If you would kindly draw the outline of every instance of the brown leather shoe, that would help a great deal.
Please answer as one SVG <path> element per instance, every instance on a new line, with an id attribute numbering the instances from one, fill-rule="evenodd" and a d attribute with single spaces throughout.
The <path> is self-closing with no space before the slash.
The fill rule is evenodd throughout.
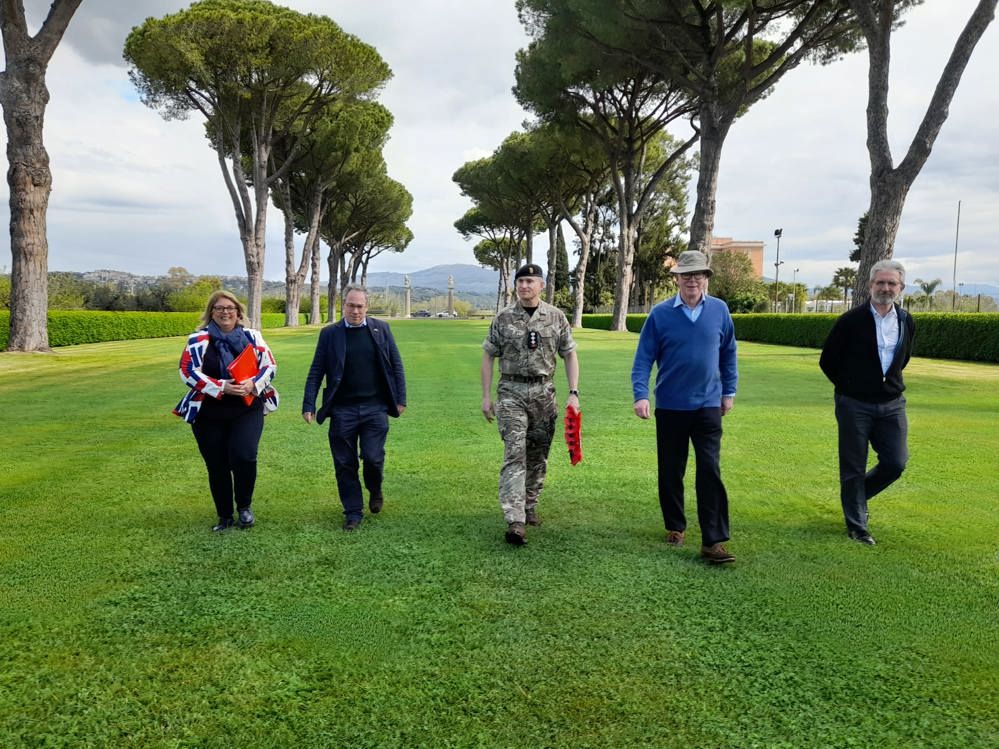
<path id="1" fill-rule="evenodd" d="M 526 524 L 533 526 L 540 526 L 542 521 L 538 515 L 536 508 L 526 509 Z"/>
<path id="2" fill-rule="evenodd" d="M 362 519 L 360 518 L 351 518 L 345 520 L 342 527 L 344 531 L 348 532 L 352 532 L 356 530 L 361 525 Z"/>
<path id="3" fill-rule="evenodd" d="M 683 531 L 677 531 L 671 530 L 667 532 L 666 539 L 667 544 L 674 547 L 680 547 L 684 545 L 685 537 Z"/>
<path id="4" fill-rule="evenodd" d="M 370 497 L 369 502 L 369 509 L 372 514 L 377 514 L 382 510 L 384 503 L 384 495 L 379 495 Z"/>
<path id="5" fill-rule="evenodd" d="M 717 543 L 710 546 L 702 546 L 700 552 L 700 556 L 712 564 L 722 564 L 734 562 L 735 558 L 725 547 L 722 543 Z"/>
<path id="6" fill-rule="evenodd" d="M 520 546 L 525 545 L 527 541 L 525 532 L 524 523 L 516 522 L 512 522 L 508 524 L 508 528 L 505 534 L 505 539 L 509 544 Z"/>

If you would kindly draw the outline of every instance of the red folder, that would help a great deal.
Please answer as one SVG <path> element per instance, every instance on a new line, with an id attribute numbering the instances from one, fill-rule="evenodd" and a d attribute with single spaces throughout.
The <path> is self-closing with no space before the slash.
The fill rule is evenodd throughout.
<path id="1" fill-rule="evenodd" d="M 583 457 L 581 443 L 581 412 L 570 406 L 566 407 L 564 422 L 564 438 L 569 450 L 570 461 L 573 466 L 582 461 Z"/>
<path id="2" fill-rule="evenodd" d="M 259 371 L 258 363 L 255 348 L 251 345 L 247 345 L 239 355 L 229 365 L 227 369 L 236 381 L 239 382 L 255 377 Z M 242 397 L 247 406 L 252 405 L 255 395 L 249 394 Z"/>

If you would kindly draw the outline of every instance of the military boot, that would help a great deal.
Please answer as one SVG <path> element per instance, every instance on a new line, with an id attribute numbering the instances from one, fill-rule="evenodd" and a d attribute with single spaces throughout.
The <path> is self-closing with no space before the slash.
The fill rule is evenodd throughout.
<path id="1" fill-rule="evenodd" d="M 505 534 L 505 539 L 508 543 L 519 546 L 526 544 L 527 542 L 525 531 L 524 523 L 518 522 L 508 523 L 508 528 Z"/>
<path id="2" fill-rule="evenodd" d="M 539 516 L 535 507 L 526 510 L 526 524 L 533 526 L 540 526 L 541 520 Z"/>

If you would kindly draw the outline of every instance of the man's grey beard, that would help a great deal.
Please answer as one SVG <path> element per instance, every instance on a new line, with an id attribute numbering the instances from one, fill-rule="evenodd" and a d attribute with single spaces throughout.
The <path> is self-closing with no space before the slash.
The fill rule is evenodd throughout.
<path id="1" fill-rule="evenodd" d="M 872 300 L 879 305 L 886 305 L 893 304 L 901 298 L 901 293 L 897 294 L 897 295 L 891 292 L 876 292 L 872 294 Z"/>

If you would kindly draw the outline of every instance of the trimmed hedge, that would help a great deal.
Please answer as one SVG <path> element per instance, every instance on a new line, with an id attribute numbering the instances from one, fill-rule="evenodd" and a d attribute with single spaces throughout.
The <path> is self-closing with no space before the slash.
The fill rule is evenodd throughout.
<path id="1" fill-rule="evenodd" d="M 605 330 L 610 330 L 611 326 L 612 314 L 584 314 L 582 317 L 582 327 L 587 328 Z M 646 314 L 630 314 L 626 316 L 626 326 L 628 331 L 638 333 L 641 329 L 647 316 Z"/>
<path id="2" fill-rule="evenodd" d="M 838 315 L 821 313 L 803 314 L 754 314 L 744 313 L 732 315 L 738 340 L 743 340 L 801 347 L 821 348 Z"/>
<path id="3" fill-rule="evenodd" d="M 971 314 L 926 312 L 914 314 L 917 328 L 914 354 L 922 357 L 989 362 L 999 362 L 999 313 L 979 313 Z"/>
<path id="4" fill-rule="evenodd" d="M 984 362 L 999 362 L 999 313 L 926 313 L 913 313 L 917 330 L 914 355 L 919 357 Z M 821 348 L 838 314 L 733 314 L 737 339 L 771 344 L 815 348 Z M 606 330 L 610 329 L 612 315 L 602 314 L 583 315 L 583 327 Z M 627 330 L 639 333 L 647 315 L 627 315 Z"/>
<path id="5" fill-rule="evenodd" d="M 999 313 L 945 313 L 922 312 L 913 314 L 917 330 L 913 355 L 928 358 L 989 362 L 999 362 Z M 794 315 L 776 314 L 733 314 L 737 339 L 782 345 L 821 348 L 837 316 L 833 314 L 798 314 Z"/>
<path id="6" fill-rule="evenodd" d="M 200 317 L 200 312 L 115 312 L 80 310 L 49 310 L 48 315 L 49 346 L 54 347 L 89 343 L 187 335 L 196 328 Z M 0 310 L 0 350 L 6 349 L 9 338 L 10 310 Z M 282 327 L 284 323 L 284 313 L 264 313 L 262 317 L 262 328 Z"/>

